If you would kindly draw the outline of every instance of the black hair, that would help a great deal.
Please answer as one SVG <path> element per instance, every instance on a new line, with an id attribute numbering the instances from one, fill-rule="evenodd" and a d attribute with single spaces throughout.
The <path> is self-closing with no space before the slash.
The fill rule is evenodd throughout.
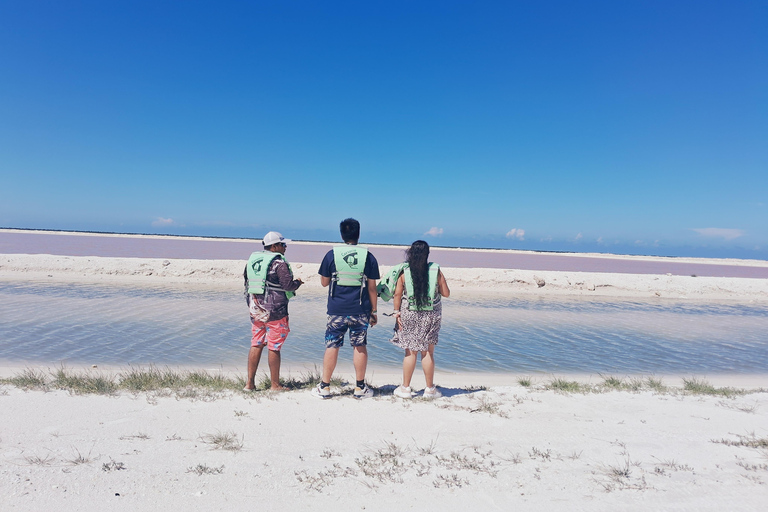
<path id="1" fill-rule="evenodd" d="M 422 307 L 428 305 L 431 298 L 428 295 L 428 287 L 429 281 L 428 270 L 429 244 L 421 239 L 413 242 L 410 248 L 406 250 L 406 259 L 409 266 L 413 282 L 414 294 L 413 299 L 418 307 Z"/>
<path id="2" fill-rule="evenodd" d="M 343 220 L 340 224 L 340 232 L 343 242 L 358 242 L 360 235 L 360 225 L 358 221 L 352 218 L 348 218 Z"/>

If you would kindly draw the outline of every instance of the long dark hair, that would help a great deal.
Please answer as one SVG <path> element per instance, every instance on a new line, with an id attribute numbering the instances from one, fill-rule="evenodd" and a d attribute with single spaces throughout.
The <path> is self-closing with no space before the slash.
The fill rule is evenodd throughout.
<path id="1" fill-rule="evenodd" d="M 428 267 L 429 247 L 428 243 L 422 240 L 416 240 L 406 252 L 406 257 L 410 270 L 413 282 L 414 294 L 413 298 L 418 308 L 428 305 L 431 298 L 428 295 Z"/>

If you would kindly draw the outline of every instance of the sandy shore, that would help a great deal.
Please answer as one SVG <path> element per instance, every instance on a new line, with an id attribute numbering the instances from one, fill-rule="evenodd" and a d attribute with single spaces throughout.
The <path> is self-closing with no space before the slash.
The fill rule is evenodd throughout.
<path id="1" fill-rule="evenodd" d="M 476 268 L 454 268 L 444 267 L 443 270 L 453 290 L 459 294 L 485 294 L 559 296 L 659 297 L 663 298 L 768 302 L 768 279 L 681 276 L 645 274 L 628 274 Z M 235 289 L 241 288 L 244 260 L 198 260 L 143 258 L 128 258 L 11 254 L 0 254 L 0 280 L 48 280 L 74 282 L 126 283 L 190 283 Z M 304 280 L 307 287 L 320 289 L 317 263 L 292 262 L 296 275 Z M 381 266 L 382 275 L 390 267 Z"/>
<path id="2" fill-rule="evenodd" d="M 0 386 L 2 437 L 0 441 L 0 492 L 5 510 L 75 509 L 80 510 L 153 510 L 160 508 L 203 510 L 419 510 L 509 510 L 519 507 L 537 510 L 765 510 L 768 461 L 764 445 L 768 440 L 768 393 L 762 392 L 729 397 L 687 394 L 679 389 L 680 382 L 668 381 L 669 391 L 566 393 L 543 389 L 542 383 L 499 385 L 481 391 L 446 385 L 443 399 L 402 401 L 387 394 L 360 402 L 343 395 L 321 402 L 305 390 L 273 394 L 226 393 L 214 399 L 190 399 L 149 393 L 81 396 L 62 391 L 25 391 L 9 385 Z"/>
<path id="3" fill-rule="evenodd" d="M 434 401 L 402 401 L 389 395 L 399 375 L 371 369 L 368 376 L 383 394 L 360 403 L 345 395 L 321 402 L 305 390 L 274 394 L 227 393 L 207 400 L 152 393 L 81 396 L 62 391 L 24 391 L 12 385 L 0 385 L 0 492 L 4 509 L 153 510 L 160 508 L 203 510 L 377 510 L 408 509 L 437 510 L 509 510 L 515 507 L 540 510 L 764 510 L 768 495 L 768 393 L 763 391 L 729 396 L 694 395 L 683 391 L 680 376 L 663 377 L 668 390 L 610 391 L 571 394 L 544 389 L 553 376 L 534 376 L 530 387 L 519 385 L 519 376 L 437 372 L 445 397 Z M 762 279 L 460 268 L 443 269 L 456 295 L 485 293 L 502 295 L 652 297 L 698 300 L 768 301 L 768 280 Z M 0 254 L 0 279 L 140 285 L 161 283 L 230 288 L 239 294 L 243 261 L 117 258 Z M 766 375 L 705 377 L 712 385 L 768 389 Z M 294 263 L 297 275 L 319 290 L 316 264 Z M 18 374 L 24 367 L 0 362 L 0 378 Z M 559 376 L 599 385 L 600 376 Z M 284 376 L 302 370 L 286 366 Z M 98 368 L 98 372 L 116 372 L 119 368 Z"/>

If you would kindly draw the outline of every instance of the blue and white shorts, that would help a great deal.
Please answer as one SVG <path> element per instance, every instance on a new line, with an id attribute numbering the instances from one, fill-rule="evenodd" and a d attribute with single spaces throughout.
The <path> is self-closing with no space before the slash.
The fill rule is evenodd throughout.
<path id="1" fill-rule="evenodd" d="M 326 348 L 338 348 L 343 346 L 344 336 L 348 329 L 349 332 L 349 339 L 352 346 L 367 346 L 367 332 L 369 325 L 370 314 L 348 316 L 340 315 L 328 315 L 325 339 Z"/>

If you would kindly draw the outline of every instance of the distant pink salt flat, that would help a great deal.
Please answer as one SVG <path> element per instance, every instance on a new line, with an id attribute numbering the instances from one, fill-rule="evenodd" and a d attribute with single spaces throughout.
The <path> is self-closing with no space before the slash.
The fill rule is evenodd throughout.
<path id="1" fill-rule="evenodd" d="M 768 263 L 743 261 L 730 263 L 726 260 L 716 260 L 711 263 L 699 260 L 689 261 L 684 259 L 643 257 L 616 257 L 609 255 L 588 255 L 502 250 L 432 248 L 431 259 L 446 267 L 465 268 L 490 268 L 551 271 L 689 275 L 707 277 L 768 278 Z M 223 239 L 141 235 L 119 235 L 61 232 L 42 232 L 15 230 L 0 230 L 0 254 L 48 254 L 68 256 L 126 257 L 145 258 L 245 260 L 251 252 L 261 248 L 260 240 Z M 295 242 L 290 245 L 286 254 L 289 260 L 296 262 L 319 263 L 333 244 L 318 242 Z M 371 249 L 381 265 L 392 265 L 403 261 L 405 246 L 376 246 Z"/>

